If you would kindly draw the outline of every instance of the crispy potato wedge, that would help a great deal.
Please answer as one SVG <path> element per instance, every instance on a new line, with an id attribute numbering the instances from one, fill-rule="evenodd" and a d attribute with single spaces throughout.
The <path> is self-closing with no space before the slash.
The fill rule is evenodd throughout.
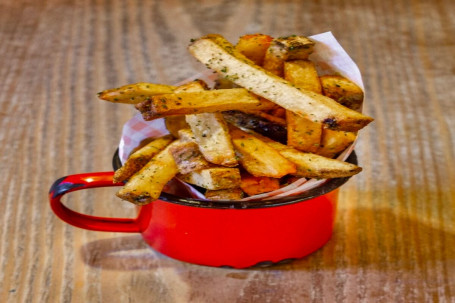
<path id="1" fill-rule="evenodd" d="M 251 175 L 259 177 L 263 176 L 268 177 L 279 178 L 288 174 L 292 174 L 296 172 L 296 168 L 294 164 L 286 159 L 277 151 L 261 140 L 231 125 L 230 130 L 231 137 L 237 156 L 239 157 L 239 161 L 242 165 Z"/>
<path id="2" fill-rule="evenodd" d="M 316 153 L 320 155 L 325 157 L 332 158 L 347 148 L 351 144 L 355 141 L 356 137 L 356 133 L 351 132 L 337 131 L 332 130 L 328 129 L 324 129 L 322 135 L 322 139 L 320 147 Z"/>
<path id="3" fill-rule="evenodd" d="M 138 205 L 144 205 L 158 199 L 165 185 L 178 173 L 178 169 L 174 159 L 168 150 L 177 142 L 175 141 L 169 145 L 152 158 L 143 168 L 131 177 L 128 182 L 115 194 L 120 198 L 131 202 Z"/>
<path id="4" fill-rule="evenodd" d="M 200 113 L 202 114 L 188 115 L 186 117 L 186 121 L 190 126 L 200 150 L 206 160 L 212 163 L 219 165 L 232 167 L 238 165 L 234 149 L 231 140 L 227 124 L 224 119 L 222 113 Z"/>
<path id="5" fill-rule="evenodd" d="M 288 60 L 303 59 L 307 59 L 308 57 L 313 51 L 315 43 L 306 37 L 293 35 L 293 36 L 284 37 L 276 38 L 271 42 L 269 47 L 266 52 L 263 65 L 264 69 L 265 69 L 278 76 L 283 76 L 284 62 Z"/>
<path id="6" fill-rule="evenodd" d="M 280 143 L 249 130 L 244 130 L 249 134 L 261 140 L 280 153 L 280 155 L 295 164 L 297 171 L 293 175 L 301 177 L 323 179 L 343 177 L 346 177 L 354 175 L 360 172 L 362 168 L 350 163 L 342 161 L 336 159 L 332 159 L 315 154 L 302 152 L 296 149 Z"/>
<path id="7" fill-rule="evenodd" d="M 317 151 L 320 145 L 322 132 L 322 123 L 318 122 L 314 122 L 304 117 L 302 117 L 288 110 L 286 111 L 287 131 L 287 144 L 301 151 L 313 153 Z M 295 60 L 295 61 L 284 62 L 284 78 L 299 88 L 305 89 L 317 93 L 321 93 L 322 89 L 317 71 L 313 62 L 305 60 Z"/>
<path id="8" fill-rule="evenodd" d="M 261 34 L 252 34 L 250 35 L 245 35 L 240 37 L 238 42 L 235 47 L 241 53 L 251 60 L 256 64 L 262 66 L 266 52 L 270 45 L 273 39 L 272 37 L 267 35 Z"/>
<path id="9" fill-rule="evenodd" d="M 197 92 L 186 92 L 153 96 L 150 100 L 137 104 L 136 107 L 142 114 L 144 120 L 151 120 L 162 117 L 174 115 L 183 115 L 210 112 L 214 112 L 237 109 L 252 110 L 269 109 L 275 106 L 272 102 L 260 99 L 256 97 L 243 88 L 236 88 L 232 89 L 208 90 Z"/>
<path id="10" fill-rule="evenodd" d="M 359 87 L 354 83 L 346 78 L 341 76 L 327 75 L 320 78 L 322 85 L 324 95 L 325 95 L 333 99 L 339 103 L 351 109 L 360 112 L 364 97 L 364 94 L 360 87 Z"/>
<path id="11" fill-rule="evenodd" d="M 143 102 L 153 96 L 157 95 L 173 93 L 176 88 L 175 86 L 166 85 L 140 82 L 140 83 L 131 84 L 112 89 L 105 90 L 98 93 L 98 97 L 103 100 L 116 103 L 120 103 L 135 104 Z"/>
<path id="12" fill-rule="evenodd" d="M 241 180 L 240 176 L 240 172 L 238 168 L 218 167 L 211 167 L 213 168 L 208 168 L 186 174 L 182 174 L 178 175 L 179 179 L 185 182 L 199 186 L 206 189 L 213 190 L 227 189 L 234 188 L 238 188 Z"/>
<path id="13" fill-rule="evenodd" d="M 257 177 L 247 174 L 242 174 L 240 188 L 249 196 L 255 195 L 268 192 L 279 189 L 280 187 L 279 179 L 268 177 Z"/>
<path id="14" fill-rule="evenodd" d="M 239 188 L 231 188 L 233 189 L 212 190 L 207 190 L 205 194 L 205 198 L 212 200 L 238 200 L 243 199 L 244 195 L 243 191 Z"/>
<path id="15" fill-rule="evenodd" d="M 137 172 L 144 166 L 157 154 L 162 150 L 174 140 L 171 135 L 167 135 L 155 139 L 143 147 L 131 154 L 123 166 L 118 169 L 115 173 L 113 178 L 114 182 L 121 182 L 128 179 Z"/>
<path id="16" fill-rule="evenodd" d="M 209 168 L 211 165 L 203 156 L 199 149 L 198 145 L 194 142 L 185 142 L 179 140 L 179 143 L 172 146 L 169 151 L 174 158 L 176 164 L 178 168 L 179 173 L 185 174 L 207 168 Z"/>
<path id="17" fill-rule="evenodd" d="M 257 66 L 250 60 L 240 53 L 225 39 L 222 36 L 211 34 L 196 40 L 190 44 L 189 50 L 192 55 L 204 64 L 226 78 L 258 95 L 271 101 L 283 107 L 307 118 L 315 122 L 323 122 L 325 126 L 330 128 L 349 131 L 357 131 L 373 121 L 373 118 L 367 116 L 345 107 L 328 97 L 305 90 L 296 88 L 289 82 Z"/>

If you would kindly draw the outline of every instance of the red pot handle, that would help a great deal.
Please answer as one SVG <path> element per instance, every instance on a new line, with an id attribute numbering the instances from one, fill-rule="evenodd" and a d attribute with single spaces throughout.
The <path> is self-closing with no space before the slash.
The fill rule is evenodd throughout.
<path id="1" fill-rule="evenodd" d="M 133 233 L 141 231 L 140 225 L 137 219 L 127 218 L 111 218 L 92 216 L 76 212 L 68 208 L 62 203 L 61 198 L 66 194 L 75 191 L 91 188 L 117 186 L 122 186 L 124 183 L 114 183 L 113 178 L 114 172 L 98 172 L 94 173 L 90 173 L 70 175 L 56 180 L 50 189 L 49 194 L 50 204 L 53 211 L 60 219 L 72 225 L 85 229 L 99 231 L 122 232 L 129 232 Z"/>

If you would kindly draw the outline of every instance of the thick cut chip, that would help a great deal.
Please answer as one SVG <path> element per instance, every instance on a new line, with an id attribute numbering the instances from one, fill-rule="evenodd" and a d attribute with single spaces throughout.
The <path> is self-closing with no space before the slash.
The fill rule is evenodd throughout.
<path id="1" fill-rule="evenodd" d="M 193 142 L 185 142 L 179 140 L 180 143 L 173 145 L 169 150 L 172 155 L 173 156 L 179 171 L 179 173 L 184 174 L 203 169 L 211 167 L 211 165 L 203 156 L 199 149 L 198 145 Z"/>
<path id="2" fill-rule="evenodd" d="M 284 78 L 288 81 L 295 85 L 296 87 L 300 88 L 317 93 L 322 93 L 322 88 L 319 76 L 316 69 L 314 62 L 306 60 L 295 60 L 293 61 L 289 61 L 284 63 Z"/>
<path id="3" fill-rule="evenodd" d="M 287 144 L 301 151 L 308 152 L 316 152 L 320 145 L 323 126 L 321 122 L 314 122 L 304 117 L 300 116 L 288 110 L 286 111 L 287 131 Z M 284 67 L 284 78 L 299 88 L 305 89 L 317 93 L 321 93 L 322 89 L 317 71 L 313 62 L 305 60 L 297 60 L 293 61 L 285 62 Z"/>
<path id="4" fill-rule="evenodd" d="M 148 99 L 153 96 L 157 95 L 173 93 L 176 87 L 168 85 L 157 84 L 149 83 L 144 83 L 139 83 L 131 84 L 112 89 L 105 90 L 98 93 L 98 97 L 103 100 L 118 103 L 137 104 L 142 102 Z"/>
<path id="5" fill-rule="evenodd" d="M 356 134 L 352 132 L 336 131 L 328 129 L 324 129 L 323 131 L 321 145 L 319 149 L 315 152 L 320 155 L 325 157 L 332 158 L 344 150 L 356 140 Z"/>
<path id="6" fill-rule="evenodd" d="M 157 154 L 173 141 L 172 135 L 167 135 L 162 137 L 155 139 L 143 147 L 131 154 L 123 166 L 118 169 L 115 173 L 113 178 L 114 182 L 121 182 L 129 178 L 137 172 L 153 158 Z"/>
<path id="7" fill-rule="evenodd" d="M 290 111 L 286 111 L 287 131 L 287 144 L 299 150 L 306 152 L 316 152 L 319 148 L 321 140 L 322 131 L 323 131 L 321 123 L 311 121 L 294 113 Z"/>
<path id="8" fill-rule="evenodd" d="M 236 46 L 237 51 L 238 51 L 254 62 L 256 64 L 262 66 L 267 49 L 268 49 L 273 38 L 267 35 L 261 34 L 253 34 L 251 35 L 245 35 L 240 37 L 238 42 Z"/>
<path id="9" fill-rule="evenodd" d="M 137 104 L 136 107 L 142 114 L 144 120 L 151 120 L 162 117 L 174 115 L 183 115 L 210 112 L 215 112 L 240 109 L 247 110 L 253 110 L 270 109 L 275 106 L 272 102 L 258 98 L 243 88 L 235 88 L 231 89 L 208 90 L 197 92 L 186 92 L 153 96 L 150 100 Z"/>
<path id="10" fill-rule="evenodd" d="M 294 36 L 283 37 L 277 38 L 273 40 L 267 50 L 265 55 L 263 67 L 267 70 L 274 74 L 279 76 L 283 76 L 283 72 L 284 62 L 288 60 L 307 59 L 308 57 L 313 51 L 315 43 L 306 37 L 292 35 Z"/>
<path id="11" fill-rule="evenodd" d="M 232 167 L 238 164 L 229 133 L 228 127 L 221 113 L 200 113 L 202 114 L 188 115 L 186 117 L 186 121 L 190 126 L 200 150 L 206 160 L 214 164 Z"/>
<path id="12" fill-rule="evenodd" d="M 123 187 L 115 194 L 122 199 L 126 200 L 138 205 L 144 205 L 158 199 L 165 185 L 178 173 L 178 169 L 174 159 L 169 150 L 175 142 L 169 145 L 163 150 L 153 157 L 140 171 L 133 175 Z"/>
<path id="13" fill-rule="evenodd" d="M 213 168 L 208 168 L 182 175 L 178 175 L 179 179 L 185 182 L 199 186 L 206 189 L 213 190 L 227 189 L 234 188 L 238 188 L 241 180 L 240 176 L 240 172 L 238 168 L 216 167 L 211 167 Z"/>
<path id="14" fill-rule="evenodd" d="M 354 175 L 360 172 L 362 168 L 350 163 L 342 161 L 336 159 L 332 159 L 311 153 L 306 153 L 280 143 L 249 130 L 244 130 L 251 135 L 261 140 L 279 152 L 281 156 L 282 156 L 296 165 L 297 171 L 292 174 L 301 177 L 323 179 L 343 177 L 346 177 Z"/>
<path id="15" fill-rule="evenodd" d="M 373 121 L 373 119 L 360 113 L 345 107 L 328 97 L 305 90 L 296 88 L 289 82 L 259 67 L 239 52 L 235 50 L 234 46 L 221 36 L 211 34 L 196 40 L 188 47 L 191 54 L 208 67 L 214 70 L 222 76 L 247 89 L 255 94 L 271 101 L 285 108 L 316 122 L 322 122 L 328 127 L 335 129 L 350 131 L 357 131 Z"/>
<path id="16" fill-rule="evenodd" d="M 347 107 L 356 111 L 360 111 L 363 102 L 364 96 L 363 90 L 351 81 L 341 76 L 327 75 L 320 78 L 322 84 L 323 90 L 324 95 L 328 96 L 341 104 Z"/>
<path id="17" fill-rule="evenodd" d="M 239 161 L 245 169 L 247 171 L 252 175 L 257 177 L 264 176 L 268 177 L 279 178 L 288 174 L 292 174 L 296 172 L 296 168 L 294 164 L 286 159 L 277 151 L 261 140 L 233 126 L 230 129 L 231 138 L 237 155 L 239 157 Z"/>
<path id="18" fill-rule="evenodd" d="M 212 190 L 207 190 L 205 194 L 205 198 L 212 200 L 238 200 L 243 199 L 244 195 L 243 191 L 239 188 L 231 188 L 233 189 Z"/>
<path id="19" fill-rule="evenodd" d="M 193 133 L 190 128 L 185 128 L 187 129 L 182 129 L 178 131 L 178 137 L 180 141 L 187 142 L 192 142 L 196 143 L 196 139 Z"/>
<path id="20" fill-rule="evenodd" d="M 326 179 L 331 178 L 346 177 L 354 175 L 360 172 L 362 168 L 356 165 L 310 153 L 304 153 L 294 149 L 288 148 L 290 149 L 281 150 L 280 154 L 290 161 L 296 164 L 297 172 L 293 175 L 309 178 Z"/>

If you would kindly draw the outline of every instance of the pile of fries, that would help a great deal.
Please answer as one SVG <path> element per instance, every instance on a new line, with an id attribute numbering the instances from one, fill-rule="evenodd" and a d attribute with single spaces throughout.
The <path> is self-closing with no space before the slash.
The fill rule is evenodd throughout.
<path id="1" fill-rule="evenodd" d="M 100 99 L 113 102 L 133 104 L 141 113 L 144 120 L 163 118 L 170 134 L 145 142 L 132 153 L 122 167 L 115 172 L 114 182 L 126 182 L 117 194 L 121 198 L 139 205 L 143 205 L 158 199 L 165 185 L 174 177 L 202 189 L 207 199 L 218 200 L 238 200 L 244 197 L 265 193 L 278 189 L 300 178 L 312 178 L 325 179 L 351 176 L 360 172 L 361 168 L 353 164 L 334 159 L 355 141 L 358 131 L 374 120 L 360 112 L 364 96 L 362 90 L 349 80 L 337 75 L 319 76 L 314 63 L 309 58 L 316 43 L 307 37 L 293 36 L 274 38 L 264 34 L 244 35 L 235 46 L 219 35 L 211 34 L 192 41 L 188 48 L 193 56 L 220 76 L 214 89 L 210 89 L 202 80 L 195 80 L 180 86 L 146 83 L 137 83 L 103 91 L 98 94 Z"/>

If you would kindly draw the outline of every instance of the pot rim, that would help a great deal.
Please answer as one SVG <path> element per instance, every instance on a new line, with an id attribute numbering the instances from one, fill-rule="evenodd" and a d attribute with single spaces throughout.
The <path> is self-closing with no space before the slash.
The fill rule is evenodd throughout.
<path id="1" fill-rule="evenodd" d="M 230 200 L 219 200 L 215 201 L 211 200 L 205 200 L 194 198 L 181 197 L 168 193 L 162 192 L 159 198 L 159 200 L 191 207 L 222 209 L 243 209 L 264 208 L 281 206 L 305 201 L 324 195 L 338 188 L 347 182 L 352 177 L 342 177 L 329 179 L 321 185 L 298 195 L 289 196 L 280 198 L 263 200 L 236 201 Z M 112 163 L 114 170 L 116 170 L 122 166 L 117 148 L 113 156 Z M 358 165 L 358 160 L 354 150 L 345 161 L 354 164 Z"/>

